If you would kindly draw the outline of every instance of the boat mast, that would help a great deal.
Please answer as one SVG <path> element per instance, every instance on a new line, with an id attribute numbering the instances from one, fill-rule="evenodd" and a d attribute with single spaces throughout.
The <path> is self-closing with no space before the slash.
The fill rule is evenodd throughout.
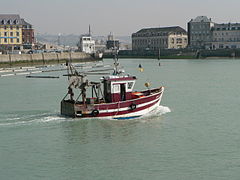
<path id="1" fill-rule="evenodd" d="M 119 66 L 118 59 L 118 51 L 116 46 L 115 45 L 115 40 L 114 42 L 114 46 L 113 50 L 114 56 L 114 70 L 113 75 L 117 75 L 120 74 L 118 67 Z"/>

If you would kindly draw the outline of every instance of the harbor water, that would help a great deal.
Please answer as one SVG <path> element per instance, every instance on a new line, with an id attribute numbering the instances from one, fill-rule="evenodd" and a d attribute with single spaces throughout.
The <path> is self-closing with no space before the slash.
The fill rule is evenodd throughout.
<path id="1" fill-rule="evenodd" d="M 165 90 L 160 107 L 151 114 L 138 119 L 124 121 L 99 119 L 73 119 L 60 116 L 60 102 L 67 92 L 67 77 L 62 75 L 67 73 L 65 71 L 47 72 L 39 75 L 59 76 L 61 78 L 46 79 L 27 78 L 23 75 L 9 76 L 0 77 L 0 179 L 8 180 L 33 179 L 55 179 L 59 180 L 72 179 L 95 180 L 157 180 L 161 179 L 168 180 L 185 179 L 204 180 L 212 180 L 227 179 L 236 180 L 240 179 L 240 122 L 239 118 L 240 94 L 240 60 L 230 59 L 190 60 L 161 60 L 161 67 L 156 59 L 120 59 L 120 63 L 124 66 L 125 71 L 138 77 L 135 90 L 144 89 L 144 83 L 151 82 L 151 87 L 164 86 Z M 105 59 L 103 64 L 112 64 L 112 59 Z M 139 63 L 144 69 L 143 73 L 138 71 Z M 92 79 L 98 79 L 94 75 Z"/>

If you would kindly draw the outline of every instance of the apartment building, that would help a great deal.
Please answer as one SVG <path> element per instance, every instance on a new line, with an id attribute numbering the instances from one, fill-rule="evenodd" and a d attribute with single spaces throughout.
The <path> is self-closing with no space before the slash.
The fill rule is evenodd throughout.
<path id="1" fill-rule="evenodd" d="M 240 48 L 240 23 L 228 23 L 226 24 L 215 24 L 213 29 L 212 30 L 213 37 L 212 40 L 211 45 L 211 49 L 233 49 Z"/>
<path id="2" fill-rule="evenodd" d="M 194 19 L 191 19 L 189 23 L 188 21 L 188 46 L 194 49 L 203 49 L 207 47 L 211 47 L 212 37 L 212 29 L 214 26 L 214 22 L 212 22 L 211 18 L 207 18 L 206 16 L 199 16 Z"/>
<path id="3" fill-rule="evenodd" d="M 20 15 L 16 14 L 0 14 L 0 45 L 1 49 L 17 49 L 22 48 L 24 44 L 29 43 L 32 45 L 34 42 L 34 29 L 33 29 L 31 24 L 27 23 L 25 20 L 20 18 Z M 26 35 L 27 33 L 27 37 L 26 39 Z M 29 33 L 29 37 L 28 35 Z"/>
<path id="4" fill-rule="evenodd" d="M 20 46 L 22 43 L 22 27 L 21 20 L 19 15 L 7 15 L 3 14 L 5 15 L 0 15 L 0 45 L 3 46 Z"/>
<path id="5" fill-rule="evenodd" d="M 33 26 L 27 22 L 23 19 L 21 19 L 22 23 L 22 44 L 24 48 L 28 49 L 32 47 L 35 43 L 35 38 Z"/>
<path id="6" fill-rule="evenodd" d="M 190 48 L 197 49 L 221 49 L 236 48 L 240 48 L 240 23 L 223 23 L 221 24 L 215 23 L 210 19 L 212 18 L 208 18 L 205 16 L 199 16 L 194 19 L 191 19 L 188 23 L 188 45 Z"/>

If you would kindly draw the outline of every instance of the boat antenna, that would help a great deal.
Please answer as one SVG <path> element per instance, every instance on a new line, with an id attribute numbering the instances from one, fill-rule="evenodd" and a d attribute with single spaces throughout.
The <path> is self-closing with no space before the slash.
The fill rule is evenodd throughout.
<path id="1" fill-rule="evenodd" d="M 114 58 L 114 70 L 113 75 L 117 75 L 121 73 L 118 68 L 119 65 L 118 60 L 118 50 L 115 44 L 115 42 L 113 39 L 113 50 L 114 56 L 113 54 Z"/>
<path id="2" fill-rule="evenodd" d="M 119 66 L 118 59 L 118 50 L 114 48 L 114 70 L 113 75 L 117 75 L 120 74 L 118 67 Z"/>

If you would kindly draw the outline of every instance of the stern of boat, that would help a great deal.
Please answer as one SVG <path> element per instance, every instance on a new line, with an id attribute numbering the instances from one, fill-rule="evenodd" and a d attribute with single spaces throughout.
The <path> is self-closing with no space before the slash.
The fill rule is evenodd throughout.
<path id="1" fill-rule="evenodd" d="M 62 100 L 61 103 L 61 115 L 73 117 L 75 117 L 75 107 L 74 109 L 75 105 L 74 102 L 69 100 Z"/>

